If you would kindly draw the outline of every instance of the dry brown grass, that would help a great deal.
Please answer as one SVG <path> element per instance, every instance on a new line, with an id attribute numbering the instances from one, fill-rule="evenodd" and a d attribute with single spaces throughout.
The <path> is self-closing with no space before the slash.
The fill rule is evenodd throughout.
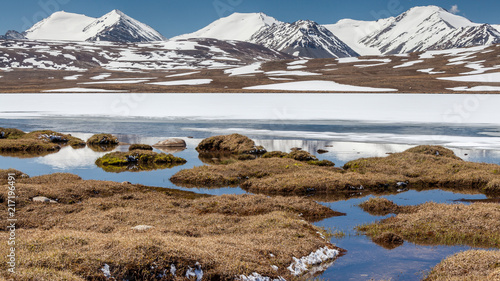
<path id="1" fill-rule="evenodd" d="M 368 200 L 364 202 L 359 205 L 363 210 L 371 214 L 371 215 L 384 216 L 388 214 L 410 213 L 410 212 L 414 211 L 415 207 L 413 206 L 400 206 L 385 198 L 377 197 L 373 197 Z"/>
<path id="2" fill-rule="evenodd" d="M 401 236 L 406 240 L 417 243 L 424 244 L 457 245 L 468 245 L 476 247 L 500 247 L 500 205 L 495 203 L 475 203 L 470 205 L 456 204 L 448 205 L 450 204 L 425 203 L 414 207 L 408 213 L 400 213 L 396 216 L 385 219 L 379 222 L 359 227 L 359 230 L 366 233 L 371 237 L 375 237 L 385 232 L 391 232 Z"/>
<path id="3" fill-rule="evenodd" d="M 239 162 L 233 159 L 224 166 L 204 166 L 180 171 L 171 178 L 174 183 L 194 187 L 217 187 L 235 185 L 241 185 L 244 189 L 254 192 L 287 194 L 292 193 L 301 194 L 314 192 L 325 193 L 348 192 L 355 190 L 362 190 L 382 192 L 393 191 L 403 188 L 425 189 L 438 188 L 468 192 L 481 192 L 493 195 L 500 192 L 500 165 L 468 162 L 462 160 L 453 154 L 451 150 L 437 146 L 419 146 L 400 153 L 392 154 L 386 157 L 380 157 L 361 159 L 349 162 L 344 165 L 344 169 L 333 168 L 333 163 L 326 161 L 310 160 L 306 162 L 295 161 L 288 157 L 292 154 L 271 152 L 253 161 Z M 298 157 L 306 160 L 310 158 Z"/>
<path id="4" fill-rule="evenodd" d="M 469 251 L 461 252 L 447 258 L 437 265 L 424 280 L 427 281 L 484 281 L 500 281 L 500 251 L 470 250 Z"/>
<path id="5" fill-rule="evenodd" d="M 321 230 L 303 219 L 313 220 L 336 215 L 332 210 L 307 199 L 242 195 L 208 196 L 181 191 L 104 181 L 82 180 L 78 176 L 67 174 L 55 174 L 21 180 L 17 183 L 18 201 L 17 214 L 18 222 L 16 251 L 19 258 L 17 280 L 106 280 L 100 270 L 106 263 L 110 266 L 112 275 L 118 280 L 153 280 L 173 263 L 178 268 L 177 276 L 184 276 L 188 267 L 200 263 L 204 273 L 204 280 L 233 280 L 236 275 L 257 272 L 267 276 L 276 277 L 280 275 L 286 278 L 291 276 L 286 267 L 293 261 L 292 257 L 300 257 L 329 244 L 316 233 Z M 30 199 L 36 196 L 43 196 L 59 201 L 55 204 L 33 203 Z M 136 225 L 148 225 L 154 227 L 146 231 L 131 230 Z M 0 245 L 0 255 L 5 256 L 8 250 L 6 242 Z M 6 264 L 2 262 L 0 275 L 6 277 Z M 0 232 L 0 239 L 6 239 L 8 233 Z M 271 264 L 280 267 L 277 272 L 272 269 Z M 163 280 L 173 280 L 172 276 L 168 274 Z"/>
<path id="6" fill-rule="evenodd" d="M 52 131 L 47 130 L 41 131 L 37 131 L 26 133 L 16 129 L 6 128 L 0 128 L 0 135 L 4 136 L 0 138 L 0 153 L 5 156 L 22 157 L 34 157 L 41 156 L 56 152 L 60 150 L 61 146 L 68 145 L 72 146 L 74 148 L 80 148 L 85 146 L 85 142 L 78 138 Z"/>

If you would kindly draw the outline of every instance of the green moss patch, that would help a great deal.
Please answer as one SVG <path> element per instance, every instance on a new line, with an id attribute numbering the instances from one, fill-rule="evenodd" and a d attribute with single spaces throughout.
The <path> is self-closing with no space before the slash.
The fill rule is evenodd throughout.
<path id="1" fill-rule="evenodd" d="M 153 149 L 154 148 L 150 145 L 142 144 L 132 144 L 131 146 L 130 144 L 129 151 L 138 150 L 147 150 L 152 151 Z"/>
<path id="2" fill-rule="evenodd" d="M 187 161 L 182 158 L 176 157 L 170 154 L 158 153 L 147 150 L 135 150 L 127 152 L 115 152 L 109 153 L 96 160 L 96 165 L 102 168 L 106 171 L 111 172 L 138 171 L 161 169 L 169 168 L 186 163 Z"/>
<path id="3" fill-rule="evenodd" d="M 119 143 L 118 139 L 114 136 L 110 134 L 95 134 L 88 139 L 87 142 L 88 145 L 118 145 Z"/>

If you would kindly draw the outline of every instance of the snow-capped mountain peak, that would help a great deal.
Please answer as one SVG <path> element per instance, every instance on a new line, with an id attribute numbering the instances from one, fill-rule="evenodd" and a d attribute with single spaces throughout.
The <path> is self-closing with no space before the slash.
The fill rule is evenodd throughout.
<path id="1" fill-rule="evenodd" d="M 25 32 L 25 36 L 31 40 L 54 40 L 77 41 L 103 41 L 126 42 L 159 41 L 166 39 L 162 35 L 149 26 L 138 21 L 130 17 L 118 10 L 114 10 L 98 19 L 82 15 L 62 11 L 56 12 L 47 18 L 37 23 Z"/>
<path id="2" fill-rule="evenodd" d="M 114 10 L 103 16 L 84 28 L 83 32 L 88 35 L 88 41 L 103 41 L 126 42 L 159 41 L 165 40 L 166 39 L 159 33 L 149 26 L 132 18 L 118 10 Z"/>
<path id="3" fill-rule="evenodd" d="M 424 51 L 433 48 L 438 43 L 458 29 L 479 26 L 465 18 L 451 13 L 437 6 L 425 6 L 421 7 L 415 7 L 392 19 L 386 27 L 365 37 L 358 42 L 370 48 L 376 48 L 383 54 L 389 54 L 406 53 L 418 51 Z"/>
<path id="4" fill-rule="evenodd" d="M 96 19 L 84 15 L 60 11 L 54 13 L 47 18 L 37 23 L 25 32 L 26 37 L 31 40 L 56 40 L 79 41 L 85 41 L 86 39 L 82 31 L 86 26 L 92 23 Z"/>
<path id="5" fill-rule="evenodd" d="M 198 38 L 213 38 L 221 40 L 228 40 L 249 41 L 252 36 L 263 27 L 270 26 L 281 22 L 263 13 L 234 13 L 229 16 L 217 20 L 205 27 L 195 32 L 175 37 L 175 39 Z"/>
<path id="6" fill-rule="evenodd" d="M 329 30 L 313 21 L 305 20 L 300 20 L 293 23 L 285 23 L 275 24 L 262 28 L 251 37 L 250 41 L 272 49 L 287 53 L 296 56 L 318 58 L 326 58 L 335 57 L 335 58 L 356 56 L 359 55 L 333 34 Z"/>

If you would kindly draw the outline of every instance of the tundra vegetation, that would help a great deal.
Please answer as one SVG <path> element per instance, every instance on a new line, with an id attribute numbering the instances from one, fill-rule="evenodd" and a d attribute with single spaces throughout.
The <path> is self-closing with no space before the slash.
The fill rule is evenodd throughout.
<path id="1" fill-rule="evenodd" d="M 496 203 L 473 203 L 469 205 L 461 204 L 439 204 L 430 202 L 416 206 L 400 206 L 386 199 L 378 198 L 373 198 L 360 205 L 364 210 L 377 215 L 385 215 L 392 212 L 396 215 L 371 224 L 359 226 L 358 230 L 372 237 L 373 241 L 387 248 L 393 248 L 403 244 L 404 240 L 423 245 L 467 245 L 472 247 L 495 248 L 500 248 L 500 205 Z M 450 256 L 434 267 L 425 280 L 500 280 L 500 250 L 470 250 Z"/>
<path id="2" fill-rule="evenodd" d="M 158 153 L 148 150 L 135 149 L 128 152 L 112 152 L 104 155 L 96 160 L 96 165 L 109 172 L 139 171 L 162 169 L 171 168 L 176 166 L 185 164 L 187 161 L 182 158 L 173 156 L 172 154 Z"/>
<path id="3" fill-rule="evenodd" d="M 16 241 L 16 255 L 23 258 L 18 260 L 15 280 L 107 280 L 102 269 L 109 265 L 109 274 L 116 280 L 155 280 L 162 275 L 165 281 L 184 277 L 190 268 L 196 268 L 197 262 L 203 271 L 203 280 L 231 280 L 240 275 L 250 275 L 254 272 L 274 278 L 281 276 L 288 279 L 293 277 L 287 268 L 293 261 L 323 247 L 336 248 L 320 236 L 326 232 L 310 222 L 342 214 L 307 199 L 295 197 L 269 197 L 261 195 L 235 195 L 211 196 L 176 190 L 104 181 L 84 180 L 73 174 L 53 174 L 29 178 L 19 176 L 16 186 L 18 194 L 16 210 L 18 221 L 16 235 L 23 238 Z M 58 203 L 37 203 L 31 199 L 42 195 Z M 10 246 L 5 243 L 0 243 L 0 254 L 6 256 Z M 7 279 L 7 264 L 2 262 L 0 275 Z M 0 239 L 7 241 L 9 232 L 0 232 Z M 13 170 L 0 170 L 0 176 L 9 172 L 22 173 Z M 3 199 L 2 212 L 7 212 L 7 204 Z M 176 267 L 175 278 L 171 272 L 172 267 Z M 3 229 L 7 222 L 3 221 Z"/>
<path id="4" fill-rule="evenodd" d="M 17 129 L 7 128 L 0 128 L 0 155 L 22 157 L 35 157 L 57 152 L 64 146 L 70 146 L 74 148 L 80 148 L 85 147 L 85 141 L 67 134 L 64 134 L 48 130 L 42 130 L 26 133 Z"/>

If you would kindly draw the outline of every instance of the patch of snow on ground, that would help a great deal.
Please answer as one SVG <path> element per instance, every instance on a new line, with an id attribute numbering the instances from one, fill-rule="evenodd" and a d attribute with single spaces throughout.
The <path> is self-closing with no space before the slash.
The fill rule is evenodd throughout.
<path id="1" fill-rule="evenodd" d="M 69 93 L 111 93 L 124 92 L 126 91 L 114 90 L 97 89 L 93 88 L 68 88 L 64 89 L 58 89 L 42 91 L 42 92 L 51 93 L 56 93 L 60 92 Z"/>
<path id="2" fill-rule="evenodd" d="M 75 60 L 76 62 L 77 58 L 75 56 L 68 54 L 66 54 L 62 55 L 66 58 L 73 60 Z"/>
<path id="3" fill-rule="evenodd" d="M 81 84 L 87 85 L 102 84 L 134 84 L 146 82 L 150 82 L 149 81 L 148 79 L 141 79 L 139 80 L 115 80 L 117 81 L 110 80 L 104 81 L 88 82 L 78 83 Z"/>
<path id="4" fill-rule="evenodd" d="M 304 81 L 283 83 L 255 86 L 243 88 L 250 90 L 272 90 L 295 91 L 324 91 L 347 92 L 386 92 L 397 91 L 396 89 L 378 88 L 356 86 L 341 84 L 331 81 Z"/>
<path id="5" fill-rule="evenodd" d="M 417 61 L 412 61 L 406 62 L 400 65 L 395 66 L 392 68 L 400 68 L 409 67 L 419 63 L 423 62 L 423 60 L 415 60 Z"/>
<path id="6" fill-rule="evenodd" d="M 436 79 L 453 81 L 468 82 L 482 82 L 499 83 L 500 81 L 500 72 L 495 72 L 497 73 L 480 74 L 474 75 L 461 76 L 451 77 L 444 77 L 438 78 Z"/>
<path id="7" fill-rule="evenodd" d="M 288 66 L 287 69 L 291 70 L 302 69 L 307 68 L 306 66 L 302 65 L 291 65 L 293 66 Z"/>
<path id="8" fill-rule="evenodd" d="M 443 55 L 454 56 L 465 53 L 466 52 L 478 52 L 484 50 L 484 49 L 490 47 L 488 46 L 475 46 L 477 47 L 463 48 L 451 49 L 443 50 L 427 51 L 420 55 L 419 58 L 422 59 L 431 59 L 435 57 L 437 55 Z"/>
<path id="9" fill-rule="evenodd" d="M 459 74 L 463 75 L 470 75 L 481 74 L 488 71 L 498 69 L 500 68 L 500 66 L 486 67 L 482 64 L 486 61 L 482 60 L 484 61 L 478 61 L 469 63 L 464 66 L 467 68 L 475 69 L 473 71 L 462 73 Z"/>
<path id="10" fill-rule="evenodd" d="M 331 249 L 327 247 L 323 247 L 325 248 L 320 249 L 315 252 L 313 252 L 309 255 L 299 259 L 294 257 L 294 262 L 287 268 L 293 275 L 297 276 L 302 274 L 307 271 L 309 266 L 313 265 L 317 265 L 334 258 L 339 255 L 339 250 Z"/>
<path id="11" fill-rule="evenodd" d="M 500 92 L 500 87 L 498 86 L 475 86 L 470 88 L 465 86 L 466 87 L 459 87 L 451 88 L 447 88 L 448 90 L 457 91 L 462 91 L 477 92 L 481 92 L 496 91 Z"/>
<path id="12" fill-rule="evenodd" d="M 271 76 L 310 76 L 321 75 L 323 74 L 309 72 L 303 71 L 271 71 L 269 72 L 265 72 L 266 75 Z"/>
<path id="13" fill-rule="evenodd" d="M 310 60 L 299 60 L 295 61 L 288 63 L 286 64 L 289 66 L 300 65 L 305 64 Z"/>
<path id="14" fill-rule="evenodd" d="M 112 75 L 109 73 L 105 73 L 101 74 L 97 76 L 92 77 L 89 79 L 96 80 L 102 80 L 110 77 Z"/>
<path id="15" fill-rule="evenodd" d="M 262 62 L 258 62 L 253 64 L 241 67 L 234 68 L 230 69 L 224 71 L 225 74 L 229 74 L 229 76 L 232 76 L 250 74 L 263 73 L 263 71 L 259 70 L 257 70 L 261 68 Z"/>
<path id="16" fill-rule="evenodd" d="M 367 62 L 378 62 L 385 63 L 389 63 L 393 60 L 387 58 L 385 59 L 360 59 L 357 57 L 349 57 L 345 58 L 340 58 L 338 59 L 338 63 L 348 63 Z"/>
<path id="17" fill-rule="evenodd" d="M 198 85 L 209 84 L 214 80 L 210 79 L 190 79 L 186 80 L 182 80 L 172 81 L 161 82 L 147 83 L 152 85 L 171 86 L 190 85 Z"/>
<path id="18" fill-rule="evenodd" d="M 83 75 L 74 75 L 72 76 L 67 76 L 62 79 L 66 80 L 76 80 Z"/>
<path id="19" fill-rule="evenodd" d="M 248 276 L 242 275 L 241 274 L 237 280 L 246 281 L 286 281 L 286 279 L 285 279 L 280 276 L 279 278 L 275 279 L 273 279 L 269 277 L 263 276 L 259 274 L 254 272 L 253 274 Z"/>
<path id="20" fill-rule="evenodd" d="M 379 64 L 374 64 L 358 65 L 354 65 L 354 67 L 363 68 L 371 67 L 376 66 L 386 65 L 388 63 L 377 63 Z"/>
<path id="21" fill-rule="evenodd" d="M 279 81 L 292 81 L 296 79 L 288 78 L 284 78 L 272 77 L 268 77 L 269 79 Z"/>
<path id="22" fill-rule="evenodd" d="M 421 69 L 416 71 L 426 73 L 433 75 L 431 74 L 442 74 L 447 72 L 441 71 L 434 71 L 433 72 L 434 68 L 429 68 L 427 69 Z"/>
<path id="23" fill-rule="evenodd" d="M 104 264 L 103 268 L 101 268 L 101 270 L 103 273 L 105 277 L 106 278 L 108 279 L 112 277 L 110 272 L 110 268 L 108 264 Z"/>

